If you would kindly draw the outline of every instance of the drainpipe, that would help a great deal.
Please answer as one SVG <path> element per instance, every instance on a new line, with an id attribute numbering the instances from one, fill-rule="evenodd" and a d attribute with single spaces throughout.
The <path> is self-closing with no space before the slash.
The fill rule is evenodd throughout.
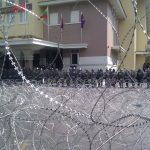
<path id="1" fill-rule="evenodd" d="M 134 31 L 134 68 L 133 68 L 135 71 L 136 67 L 136 58 L 137 44 L 137 26 Z"/>
<path id="2" fill-rule="evenodd" d="M 50 25 L 49 14 L 49 7 L 47 5 L 47 19 L 48 23 L 47 24 L 48 36 L 48 41 L 50 41 L 50 32 L 49 34 L 50 30 L 49 32 Z"/>
<path id="3" fill-rule="evenodd" d="M 134 63 L 133 66 L 134 64 L 133 68 L 135 71 L 136 67 L 136 58 L 137 44 L 137 24 L 134 31 L 134 53 L 133 51 L 134 59 Z M 135 17 L 134 19 L 136 19 Z"/>

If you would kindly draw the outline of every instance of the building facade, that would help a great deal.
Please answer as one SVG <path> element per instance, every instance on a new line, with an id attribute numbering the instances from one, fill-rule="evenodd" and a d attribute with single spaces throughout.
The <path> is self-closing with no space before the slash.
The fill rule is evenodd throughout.
<path id="1" fill-rule="evenodd" d="M 1 28 L 0 36 L 1 40 L 0 44 L 1 48 L 1 53 L 4 53 L 4 35 L 8 36 L 8 40 L 13 52 L 21 64 L 22 67 L 26 67 L 31 68 L 33 67 L 33 59 L 34 55 L 33 55 L 37 50 L 41 49 L 41 47 L 38 43 L 40 39 L 43 39 L 43 31 L 42 29 L 43 25 L 37 18 L 30 14 L 26 11 L 15 6 L 14 4 L 24 7 L 34 12 L 40 12 L 40 10 L 37 4 L 37 1 L 33 0 L 12 0 L 8 1 L 1 1 L 0 14 L 1 15 L 0 20 L 0 30 Z M 21 63 L 24 61 L 24 64 Z"/>
<path id="2" fill-rule="evenodd" d="M 121 0 L 123 6 L 125 11 L 126 11 L 127 18 L 119 23 L 119 36 L 121 43 L 122 47 L 128 51 L 126 56 L 126 53 L 122 54 L 122 60 L 125 56 L 125 58 L 122 65 L 122 68 L 132 69 L 136 70 L 140 68 L 142 69 L 144 63 L 145 63 L 147 55 L 149 52 L 147 51 L 148 41 L 148 37 L 146 36 L 147 32 L 147 20 L 146 16 L 147 12 L 146 11 L 146 7 L 147 5 L 146 0 L 138 0 L 137 3 L 137 10 L 138 18 L 136 18 L 136 25 L 135 22 L 135 14 L 133 6 L 131 1 L 128 0 L 126 1 Z M 133 39 L 132 37 L 133 35 Z"/>
<path id="3" fill-rule="evenodd" d="M 21 10 L 14 12 L 12 7 L 15 6 L 3 1 L 0 5 L 1 15 L 0 26 L 2 32 L 5 31 L 9 38 L 9 43 L 14 53 L 21 64 L 22 67 L 29 68 L 38 67 L 42 65 L 48 66 L 52 66 L 59 69 L 68 69 L 71 65 L 88 69 L 96 69 L 100 68 L 104 69 L 109 68 L 117 68 L 120 62 L 124 57 L 127 49 L 128 53 L 124 60 L 122 67 L 133 69 L 141 68 L 144 62 L 148 60 L 149 53 L 148 51 L 149 43 L 145 34 L 145 31 L 147 34 L 147 24 L 148 16 L 143 17 L 149 9 L 145 0 L 138 0 L 138 14 L 141 19 L 140 23 L 142 24 L 144 29 L 142 30 L 138 22 L 133 31 L 129 29 L 134 27 L 134 11 L 132 3 L 130 0 L 95 0 L 90 2 L 86 0 L 39 0 L 41 1 L 33 0 L 26 0 L 26 8 L 33 12 L 30 12 Z M 3 35 L 1 31 L 0 35 L 1 40 L 0 45 L 1 49 L 1 53 L 4 53 L 4 46 Z M 10 0 L 10 1 L 20 5 L 25 0 Z M 42 12 L 46 10 L 46 18 L 38 17 L 43 13 Z M 130 46 L 132 32 L 134 32 L 134 37 Z M 14 15 L 13 23 L 11 21 L 12 15 Z M 130 31 L 126 39 L 124 39 L 129 30 Z"/>
<path id="4" fill-rule="evenodd" d="M 65 1 L 44 1 L 39 2 L 39 6 L 46 6 L 48 9 L 48 16 L 49 30 L 45 25 L 44 30 L 44 38 L 45 40 L 68 45 L 75 44 L 75 47 L 69 47 L 62 49 L 63 53 L 63 64 L 67 69 L 71 65 L 76 65 L 82 68 L 104 68 L 117 67 L 118 63 L 118 56 L 119 50 L 115 48 L 119 45 L 115 29 L 117 33 L 118 31 L 118 24 L 119 20 L 125 19 L 126 15 L 119 1 L 108 1 L 104 0 L 100 1 L 96 0 L 94 1 L 94 5 L 100 10 L 98 12 L 89 2 L 85 0 L 81 0 L 80 2 L 76 1 Z M 82 23 L 81 17 L 83 13 L 85 21 L 83 28 Z M 61 27 L 61 20 L 63 17 L 63 30 Z M 113 23 L 114 29 L 111 27 Z M 88 45 L 85 47 L 82 45 Z M 101 12 L 103 13 L 101 16 Z"/>

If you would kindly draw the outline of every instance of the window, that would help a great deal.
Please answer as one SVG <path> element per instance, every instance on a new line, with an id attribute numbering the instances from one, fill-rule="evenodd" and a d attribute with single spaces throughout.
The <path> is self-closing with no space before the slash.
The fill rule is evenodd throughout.
<path id="1" fill-rule="evenodd" d="M 23 7 L 29 9 L 27 10 L 32 10 L 32 3 L 28 3 L 30 2 L 27 0 L 19 0 L 19 5 Z"/>
<path id="2" fill-rule="evenodd" d="M 28 3 L 28 0 L 19 0 L 19 3 L 20 5 L 24 3 Z"/>
<path id="3" fill-rule="evenodd" d="M 0 25 L 2 25 L 3 21 L 3 17 L 1 13 L 0 15 Z"/>
<path id="4" fill-rule="evenodd" d="M 2 0 L 0 0 L 0 7 L 2 7 Z"/>
<path id="5" fill-rule="evenodd" d="M 79 54 L 77 53 L 72 53 L 71 56 L 71 64 L 78 64 L 78 62 Z"/>
<path id="6" fill-rule="evenodd" d="M 10 25 L 14 24 L 14 14 L 12 13 L 8 13 L 7 16 L 7 24 Z"/>
<path id="7" fill-rule="evenodd" d="M 58 13 L 51 13 L 50 16 L 50 25 L 58 25 Z"/>
<path id="8" fill-rule="evenodd" d="M 116 52 L 112 52 L 112 61 L 113 65 L 117 65 L 118 63 L 118 53 Z"/>
<path id="9" fill-rule="evenodd" d="M 12 4 L 8 2 L 16 3 L 15 2 L 15 0 L 10 0 L 7 2 L 6 0 L 6 6 L 12 6 Z"/>
<path id="10" fill-rule="evenodd" d="M 79 23 L 80 22 L 79 19 L 80 18 L 79 15 L 79 11 L 77 9 L 76 11 L 72 11 L 71 13 L 70 20 L 71 23 Z"/>
<path id="11" fill-rule="evenodd" d="M 27 23 L 28 15 L 29 14 L 25 11 L 23 11 L 19 13 L 19 15 L 20 23 L 24 23 L 22 24 Z"/>
<path id="12" fill-rule="evenodd" d="M 27 4 L 26 8 L 29 10 L 32 10 L 32 4 Z"/>
<path id="13" fill-rule="evenodd" d="M 117 65 L 118 63 L 118 62 L 117 58 L 114 58 L 112 59 L 113 65 Z"/>

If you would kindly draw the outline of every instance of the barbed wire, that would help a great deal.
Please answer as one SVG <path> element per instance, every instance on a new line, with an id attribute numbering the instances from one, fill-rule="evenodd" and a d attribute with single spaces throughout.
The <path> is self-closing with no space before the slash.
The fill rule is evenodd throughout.
<path id="1" fill-rule="evenodd" d="M 149 112 L 150 108 L 149 101 L 149 89 L 132 89 L 96 88 L 87 88 L 84 84 L 81 88 L 56 87 L 52 87 L 44 85 L 34 85 L 24 74 L 8 40 L 8 33 L 3 31 L 4 36 L 6 57 L 7 55 L 10 62 L 14 69 L 24 82 L 17 85 L 13 84 L 8 85 L 4 83 L 1 84 L 0 89 L 0 148 L 4 150 L 23 150 L 27 149 L 34 150 L 44 150 L 49 149 L 54 150 L 56 149 L 61 150 L 65 149 L 70 150 L 80 149 L 85 150 L 89 150 L 110 149 L 115 150 L 136 148 L 140 145 L 139 141 L 143 138 L 142 142 L 148 144 L 143 147 L 149 149 L 149 134 L 148 136 L 150 116 Z M 131 34 L 131 38 L 126 49 L 123 57 L 118 68 L 118 71 L 120 69 L 131 48 L 134 36 L 134 30 L 139 23 L 146 37 L 149 38 L 140 20 L 144 18 L 145 16 L 139 19 L 139 16 L 137 8 L 137 1 L 131 0 L 135 17 L 134 24 L 129 30 L 124 38 L 126 40 L 129 34 Z M 118 33 L 114 26 L 108 19 L 100 9 L 89 0 L 88 1 L 111 25 L 118 36 Z M 35 13 L 9 1 L 3 0 L 4 1 L 25 10 L 29 13 L 37 18 L 40 18 Z M 135 129 L 142 132 L 135 132 Z M 59 49 L 59 43 L 58 45 L 58 51 Z"/>

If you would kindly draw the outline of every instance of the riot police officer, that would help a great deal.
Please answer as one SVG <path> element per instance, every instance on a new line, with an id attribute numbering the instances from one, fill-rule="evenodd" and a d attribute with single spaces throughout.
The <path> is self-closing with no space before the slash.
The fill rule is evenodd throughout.
<path id="1" fill-rule="evenodd" d="M 148 88 L 150 87 L 150 68 L 148 68 L 146 72 L 147 85 L 147 89 Z"/>
<path id="2" fill-rule="evenodd" d="M 131 70 L 130 73 L 130 78 L 131 76 L 130 80 L 133 88 L 135 87 L 136 78 L 136 74 L 135 71 Z"/>
<path id="3" fill-rule="evenodd" d="M 104 74 L 102 69 L 100 69 L 97 71 L 96 78 L 98 81 L 98 87 L 102 87 L 103 83 Z"/>
<path id="4" fill-rule="evenodd" d="M 129 87 L 130 75 L 130 74 L 128 70 L 124 70 L 124 78 L 126 86 L 127 89 Z"/>
<path id="5" fill-rule="evenodd" d="M 124 77 L 124 73 L 121 69 L 118 73 L 119 86 L 121 88 L 123 88 Z"/>
<path id="6" fill-rule="evenodd" d="M 140 68 L 137 72 L 136 79 L 137 79 L 137 83 L 138 87 L 142 86 L 143 78 L 144 78 L 144 74 L 142 70 Z"/>

